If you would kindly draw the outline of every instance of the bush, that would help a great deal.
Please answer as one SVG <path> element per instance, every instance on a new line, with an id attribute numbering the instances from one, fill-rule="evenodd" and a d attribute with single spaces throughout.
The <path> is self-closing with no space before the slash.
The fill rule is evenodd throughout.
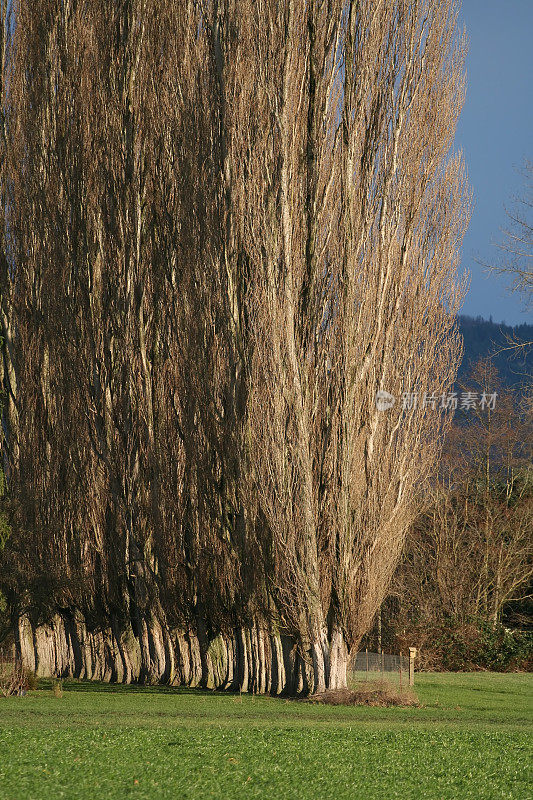
<path id="1" fill-rule="evenodd" d="M 336 689 L 314 694 L 309 697 L 309 702 L 331 705 L 365 705 L 381 707 L 390 707 L 395 706 L 406 707 L 419 705 L 418 700 L 412 689 L 408 688 L 400 689 L 384 680 L 379 682 L 362 683 L 355 689 Z"/>
<path id="2" fill-rule="evenodd" d="M 482 619 L 472 618 L 466 624 L 450 618 L 433 630 L 425 631 L 425 643 L 420 652 L 420 666 L 427 669 L 440 669 L 448 671 L 483 669 L 498 671 L 530 670 L 533 664 L 533 634 L 528 632 L 512 631 L 499 624 L 495 626 Z"/>
<path id="3" fill-rule="evenodd" d="M 30 670 L 25 670 L 25 678 L 26 686 L 28 690 L 37 690 L 39 686 L 39 679 L 36 673 Z"/>

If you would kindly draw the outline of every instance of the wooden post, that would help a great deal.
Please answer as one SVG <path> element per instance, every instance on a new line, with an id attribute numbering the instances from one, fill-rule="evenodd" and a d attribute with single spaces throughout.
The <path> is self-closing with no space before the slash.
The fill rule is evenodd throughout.
<path id="1" fill-rule="evenodd" d="M 400 651 L 399 658 L 400 658 L 399 663 L 399 673 L 400 687 L 400 691 L 402 688 L 402 651 Z"/>
<path id="2" fill-rule="evenodd" d="M 414 679 L 415 661 L 417 650 L 415 647 L 409 647 L 409 686 L 414 686 Z"/>
<path id="3" fill-rule="evenodd" d="M 369 664 L 368 653 L 368 646 L 366 649 L 366 680 L 368 681 Z"/>
<path id="4" fill-rule="evenodd" d="M 384 680 L 384 656 L 383 651 L 380 647 L 381 657 L 381 677 L 382 683 Z"/>

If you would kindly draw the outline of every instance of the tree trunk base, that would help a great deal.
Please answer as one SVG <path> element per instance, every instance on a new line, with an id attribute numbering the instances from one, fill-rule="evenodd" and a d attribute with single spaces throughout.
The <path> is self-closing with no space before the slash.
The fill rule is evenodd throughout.
<path id="1" fill-rule="evenodd" d="M 346 685 L 347 651 L 340 633 L 335 632 L 331 643 L 319 642 L 312 647 L 310 657 L 304 659 L 293 638 L 267 630 L 258 624 L 233 630 L 230 634 L 220 634 L 206 642 L 194 632 L 171 630 L 156 617 L 142 620 L 138 636 L 131 626 L 119 629 L 116 625 L 90 631 L 81 613 L 68 617 L 58 614 L 47 624 L 34 625 L 26 615 L 19 618 L 17 633 L 17 648 L 24 667 L 43 677 L 74 678 L 109 682 L 162 684 L 277 695 L 302 696 L 329 688 L 339 688 Z M 329 649 L 317 668 L 316 651 L 324 652 L 325 647 Z"/>

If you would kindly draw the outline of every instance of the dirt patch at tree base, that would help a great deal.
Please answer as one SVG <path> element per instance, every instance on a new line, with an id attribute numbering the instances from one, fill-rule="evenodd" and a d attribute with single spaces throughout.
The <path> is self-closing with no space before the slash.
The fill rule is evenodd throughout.
<path id="1" fill-rule="evenodd" d="M 362 705 L 381 707 L 388 707 L 395 706 L 408 707 L 419 706 L 418 699 L 412 690 L 405 688 L 401 689 L 385 682 L 363 684 L 354 689 L 336 689 L 314 694 L 308 698 L 308 702 L 333 705 L 347 705 L 351 706 Z"/>

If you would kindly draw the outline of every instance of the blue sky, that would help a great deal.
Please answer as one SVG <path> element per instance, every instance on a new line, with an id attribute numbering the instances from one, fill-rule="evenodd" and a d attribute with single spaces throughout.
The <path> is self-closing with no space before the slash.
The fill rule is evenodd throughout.
<path id="1" fill-rule="evenodd" d="M 494 321 L 515 324 L 533 321 L 523 310 L 519 297 L 506 292 L 504 280 L 493 276 L 488 277 L 475 261 L 476 257 L 488 262 L 498 260 L 498 251 L 493 242 L 501 241 L 501 229 L 506 226 L 505 205 L 509 206 L 517 195 L 524 194 L 525 181 L 517 171 L 526 159 L 533 160 L 533 0 L 462 0 L 461 21 L 466 27 L 469 40 L 467 99 L 459 122 L 456 138 L 457 145 L 463 149 L 474 198 L 473 214 L 463 247 L 462 266 L 471 272 L 471 286 L 463 308 L 463 314 L 492 316 Z"/>

